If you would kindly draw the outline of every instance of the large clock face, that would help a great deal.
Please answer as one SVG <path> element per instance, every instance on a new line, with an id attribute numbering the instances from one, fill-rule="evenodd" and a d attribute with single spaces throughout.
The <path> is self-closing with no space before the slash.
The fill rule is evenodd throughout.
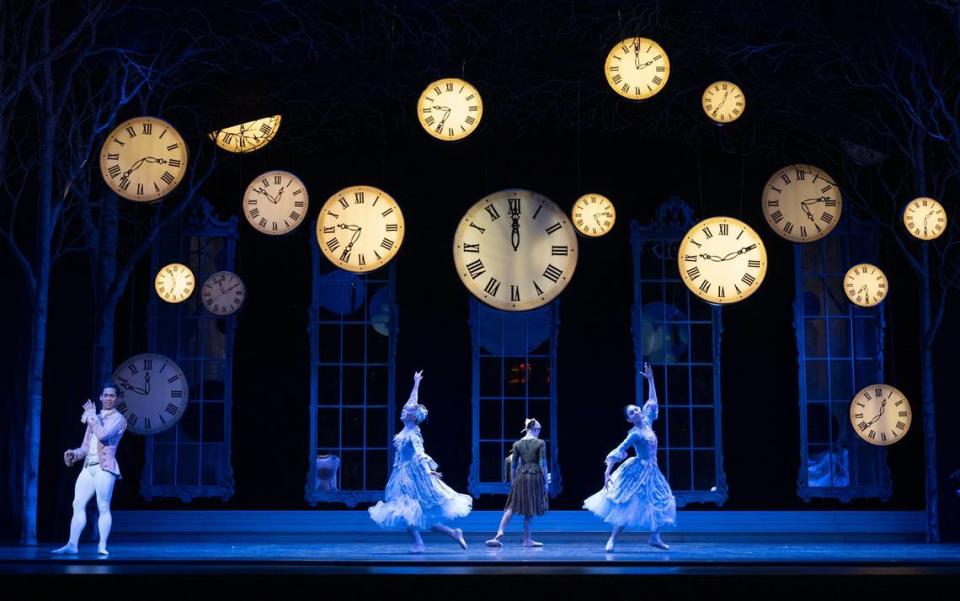
<path id="1" fill-rule="evenodd" d="M 841 213 L 842 200 L 839 188 L 830 176 L 818 168 L 803 164 L 795 164 L 783 168 L 771 176 L 765 186 L 762 200 L 764 215 L 771 228 L 781 237 L 794 242 L 812 242 L 825 236 L 838 224 Z"/>
<path id="2" fill-rule="evenodd" d="M 231 126 L 211 132 L 209 136 L 222 149 L 236 153 L 248 153 L 260 149 L 272 140 L 280 127 L 281 115 L 274 115 Z"/>
<path id="3" fill-rule="evenodd" d="M 702 107 L 709 118 L 718 123 L 728 123 L 740 118 L 745 108 L 745 98 L 741 89 L 734 83 L 727 81 L 716 81 L 705 89 L 702 99 Z"/>
<path id="4" fill-rule="evenodd" d="M 873 265 L 867 264 L 859 264 L 849 269 L 844 278 L 844 289 L 849 300 L 856 305 L 863 307 L 874 307 L 884 300 L 889 290 L 886 276 L 880 269 Z"/>
<path id="5" fill-rule="evenodd" d="M 633 37 L 625 39 L 611 49 L 604 64 L 604 73 L 609 85 L 620 95 L 629 99 L 640 100 L 650 98 L 664 88 L 670 74 L 670 64 L 667 55 L 655 41 L 641 37 Z"/>
<path id="6" fill-rule="evenodd" d="M 441 140 L 452 141 L 461 139 L 471 134 L 479 124 L 483 114 L 483 105 L 479 92 L 470 84 L 458 78 L 446 78 L 431 83 L 422 93 L 417 104 L 417 113 L 421 126 L 432 136 Z"/>
<path id="7" fill-rule="evenodd" d="M 245 299 L 245 286 L 240 277 L 230 271 L 220 271 L 209 276 L 202 286 L 201 293 L 203 305 L 212 313 L 219 316 L 227 316 L 233 314 L 241 308 Z"/>
<path id="8" fill-rule="evenodd" d="M 147 202 L 158 200 L 173 190 L 181 181 L 185 173 L 188 160 L 187 146 L 178 132 L 167 122 L 157 118 L 145 116 L 131 119 L 122 123 L 109 134 L 101 149 L 100 160 L 101 173 L 108 186 L 120 196 L 129 200 Z"/>
<path id="9" fill-rule="evenodd" d="M 678 267 L 681 278 L 689 290 L 707 302 L 718 304 L 727 304 L 740 301 L 755 293 L 764 279 L 767 268 L 767 255 L 763 242 L 757 233 L 745 223 L 731 217 L 714 217 L 702 221 L 689 230 L 680 243 L 678 251 Z"/>
<path id="10" fill-rule="evenodd" d="M 117 367 L 112 378 L 117 387 L 118 401 L 116 408 L 126 419 L 128 428 L 139 434 L 154 434 L 172 427 L 182 416 L 187 406 L 189 394 L 188 384 L 184 373 L 178 365 L 165 356 L 153 353 L 146 353 L 130 357 Z"/>
<path id="11" fill-rule="evenodd" d="M 850 406 L 850 420 L 855 432 L 866 442 L 879 446 L 886 446 L 898 441 L 908 432 L 912 421 L 912 414 L 909 402 L 899 390 L 887 384 L 874 384 L 861 389 L 853 399 Z"/>
<path id="12" fill-rule="evenodd" d="M 520 311 L 539 307 L 554 299 L 568 284 L 576 268 L 578 247 L 576 233 L 566 214 L 550 200 L 539 194 L 525 190 L 504 190 L 492 194 L 476 203 L 468 210 L 456 230 L 453 250 L 457 273 L 469 291 L 486 303 L 501 310 Z"/>
<path id="13" fill-rule="evenodd" d="M 317 240 L 323 254 L 337 267 L 354 272 L 368 272 L 383 266 L 397 254 L 404 239 L 404 220 L 399 205 L 389 194 L 373 186 L 361 185 L 346 188 L 334 194 L 322 207 L 317 222 Z"/>
<path id="14" fill-rule="evenodd" d="M 604 196 L 597 194 L 585 194 L 575 201 L 571 214 L 576 228 L 581 234 L 591 237 L 599 237 L 610 231 L 615 222 L 616 214 L 612 202 Z"/>
<path id="15" fill-rule="evenodd" d="M 171 263 L 160 269 L 155 278 L 155 291 L 162 300 L 169 303 L 179 303 L 188 299 L 192 293 L 195 287 L 194 275 L 191 269 L 185 265 L 178 263 Z"/>
<path id="16" fill-rule="evenodd" d="M 904 224 L 908 232 L 913 236 L 922 240 L 931 240 L 937 238 L 945 231 L 947 224 L 947 217 L 944 208 L 937 200 L 927 197 L 920 197 L 913 200 L 905 207 L 903 217 Z"/>
<path id="17" fill-rule="evenodd" d="M 303 222 L 309 205 L 307 190 L 302 181 L 290 172 L 274 170 L 259 175 L 248 185 L 244 194 L 244 214 L 249 224 L 262 233 L 270 235 L 281 235 L 291 232 Z"/>

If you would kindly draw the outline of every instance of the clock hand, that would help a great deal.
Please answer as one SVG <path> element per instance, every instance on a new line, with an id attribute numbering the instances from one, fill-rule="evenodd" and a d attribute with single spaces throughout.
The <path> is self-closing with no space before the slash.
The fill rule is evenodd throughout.
<path id="1" fill-rule="evenodd" d="M 725 259 L 723 259 L 718 256 L 712 255 L 706 253 L 702 253 L 698 255 L 701 258 L 712 261 L 717 262 L 723 261 Z"/>
<path id="2" fill-rule="evenodd" d="M 254 191 L 264 195 L 267 196 L 268 199 L 275 204 L 278 204 L 278 199 L 269 194 L 265 189 L 259 187 L 254 189 Z"/>
<path id="3" fill-rule="evenodd" d="M 519 227 L 520 210 L 518 206 L 517 208 L 511 208 L 509 211 L 512 220 L 511 227 L 511 241 L 514 251 L 517 252 L 520 244 L 520 234 Z"/>
<path id="4" fill-rule="evenodd" d="M 144 389 L 130 385 L 125 379 L 121 379 L 120 384 L 122 388 L 135 392 L 139 394 L 144 395 L 148 393 L 148 391 Z"/>
<path id="5" fill-rule="evenodd" d="M 602 225 L 599 218 L 599 214 L 596 214 L 596 212 L 593 216 L 598 225 Z"/>
<path id="6" fill-rule="evenodd" d="M 146 372 L 144 376 L 145 384 L 145 389 L 144 394 L 148 394 L 150 391 L 150 371 Z"/>

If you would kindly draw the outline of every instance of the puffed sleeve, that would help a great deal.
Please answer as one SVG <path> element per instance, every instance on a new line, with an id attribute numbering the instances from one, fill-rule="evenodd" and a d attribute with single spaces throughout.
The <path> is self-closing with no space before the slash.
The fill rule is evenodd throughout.
<path id="1" fill-rule="evenodd" d="M 631 430 L 623 441 L 613 450 L 606 457 L 605 462 L 610 463 L 617 463 L 626 459 L 628 449 L 634 444 L 634 440 L 638 435 L 635 430 Z"/>
<path id="2" fill-rule="evenodd" d="M 422 437 L 418 432 L 411 437 L 415 452 L 414 460 L 428 470 L 435 470 L 438 466 L 436 462 L 431 457 L 425 453 Z"/>
<path id="3" fill-rule="evenodd" d="M 641 411 L 643 419 L 651 423 L 657 419 L 658 415 L 658 402 L 654 399 L 649 399 L 644 404 Z"/>

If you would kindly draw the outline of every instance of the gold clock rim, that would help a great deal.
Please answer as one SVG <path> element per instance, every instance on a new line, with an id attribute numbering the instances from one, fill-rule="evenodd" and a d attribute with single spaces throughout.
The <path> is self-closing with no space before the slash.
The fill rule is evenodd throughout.
<path id="1" fill-rule="evenodd" d="M 276 174 L 280 173 L 288 175 L 294 178 L 300 184 L 303 191 L 304 198 L 303 217 L 291 228 L 282 232 L 274 232 L 262 229 L 256 224 L 252 222 L 247 210 L 243 207 L 242 212 L 248 224 L 257 231 L 266 235 L 281 237 L 292 233 L 298 229 L 307 219 L 307 215 L 310 207 L 308 188 L 302 179 L 292 172 L 280 169 L 273 169 L 262 173 L 253 178 L 244 189 L 243 197 L 241 202 L 245 201 L 252 185 L 269 174 Z M 245 207 L 245 203 L 240 206 Z"/>
<path id="2" fill-rule="evenodd" d="M 483 98 L 477 87 L 464 79 L 453 77 L 449 77 L 436 80 L 428 84 L 421 93 L 416 104 L 416 111 L 418 123 L 427 133 L 436 139 L 447 142 L 455 142 L 460 141 L 468 137 L 477 130 L 482 120 L 484 108 L 483 103 Z M 423 103 L 427 95 L 434 86 L 438 86 L 450 82 L 463 84 L 471 89 L 476 94 L 478 107 L 476 121 L 467 132 L 457 132 L 454 137 L 438 135 L 433 128 L 427 125 L 422 117 L 422 113 Z"/>
<path id="3" fill-rule="evenodd" d="M 616 210 L 613 202 L 606 196 L 602 194 L 592 193 L 587 193 L 582 195 L 575 200 L 570 212 L 570 221 L 576 231 L 584 236 L 591 238 L 599 238 L 611 232 L 616 222 Z M 609 227 L 605 230 L 597 234 L 593 234 L 585 231 L 578 226 L 572 212 L 576 209 L 578 203 L 586 197 L 598 197 L 607 201 L 610 205 L 613 216 Z"/>
<path id="4" fill-rule="evenodd" d="M 902 212 L 902 222 L 907 232 L 913 238 L 924 242 L 928 242 L 940 238 L 946 231 L 950 220 L 945 207 L 939 200 L 932 197 L 924 196 L 920 196 L 912 199 L 906 203 Z M 912 232 L 907 224 L 907 213 L 910 207 L 915 202 L 924 200 L 930 201 L 934 203 L 943 211 L 944 219 L 944 225 L 940 233 L 928 238 L 916 235 Z"/>
<path id="5" fill-rule="evenodd" d="M 207 134 L 216 146 L 226 151 L 236 154 L 245 154 L 254 152 L 264 147 L 273 140 L 280 128 L 282 120 L 282 114 L 275 114 L 250 120 L 211 131 Z M 244 124 L 249 123 L 253 123 L 267 119 L 276 119 L 276 124 L 269 136 L 260 144 L 247 150 L 235 150 L 231 147 L 226 146 L 220 142 L 219 136 L 224 130 Z"/>
<path id="6" fill-rule="evenodd" d="M 569 253 L 573 258 L 572 265 L 563 285 L 557 285 L 551 288 L 552 293 L 541 300 L 536 296 L 537 304 L 525 305 L 536 301 L 521 301 L 521 307 L 514 306 L 509 302 L 504 301 L 501 306 L 501 301 L 490 302 L 471 286 L 473 279 L 468 280 L 463 271 L 465 267 L 458 251 L 462 241 L 463 232 L 467 231 L 470 221 L 469 216 L 492 196 L 507 193 L 525 193 L 534 197 L 539 197 L 552 204 L 563 219 L 571 226 L 571 230 L 577 232 L 565 211 L 548 197 L 533 190 L 521 188 L 505 188 L 486 195 L 471 205 L 459 220 L 455 231 L 452 249 L 456 273 L 464 286 L 472 295 L 485 304 L 496 309 L 512 312 L 521 312 L 533 310 L 547 305 L 558 297 L 571 282 L 579 260 L 579 241 L 575 233 L 570 238 L 572 242 Z"/>
<path id="7" fill-rule="evenodd" d="M 884 383 L 875 383 L 870 385 L 865 386 L 855 393 L 851 399 L 848 412 L 851 428 L 861 440 L 874 446 L 885 447 L 896 443 L 903 439 L 908 433 L 912 427 L 913 415 L 912 407 L 908 397 L 896 387 L 892 385 Z M 885 443 L 872 441 L 861 433 L 854 422 L 855 404 L 858 397 L 870 388 L 884 387 L 892 389 L 896 395 L 902 398 L 907 405 L 909 420 L 905 429 L 902 435 L 895 439 Z"/>
<path id="8" fill-rule="evenodd" d="M 176 262 L 166 264 L 160 268 L 154 278 L 155 292 L 160 300 L 169 304 L 179 304 L 189 300 L 192 296 L 196 289 L 196 275 L 190 267 L 182 263 Z M 194 283 L 190 288 L 189 293 L 182 299 L 172 301 L 165 299 L 161 296 L 157 287 L 158 283 L 158 279 L 164 271 L 173 266 L 179 266 L 189 272 Z"/>
<path id="9" fill-rule="evenodd" d="M 220 317 L 228 317 L 240 311 L 245 306 L 247 294 L 245 281 L 235 272 L 228 270 L 220 270 L 207 276 L 201 286 L 201 298 L 200 296 L 201 303 L 210 314 Z M 221 274 L 231 274 L 239 280 L 244 292 L 244 297 L 239 306 L 228 313 L 222 314 L 215 313 L 208 308 L 207 304 L 203 298 L 203 290 L 212 278 Z"/>
<path id="10" fill-rule="evenodd" d="M 405 219 L 399 204 L 392 195 L 377 187 L 365 184 L 359 184 L 343 188 L 329 197 L 320 208 L 315 227 L 315 238 L 322 253 L 334 266 L 345 271 L 356 273 L 368 273 L 379 269 L 389 264 L 398 254 L 405 237 Z M 389 199 L 398 215 L 398 237 L 393 246 L 386 256 L 386 260 L 381 259 L 366 266 L 354 266 L 348 263 L 344 265 L 328 251 L 321 238 L 323 218 L 329 205 L 341 197 L 346 197 L 348 191 L 354 191 L 361 188 L 368 192 L 372 191 Z"/>
<path id="11" fill-rule="evenodd" d="M 725 216 L 714 216 L 716 217 L 705 218 L 691 227 L 680 240 L 677 257 L 677 267 L 681 279 L 689 291 L 702 301 L 712 305 L 723 306 L 735 304 L 745 300 L 757 292 L 764 281 L 768 266 L 768 255 L 764 241 L 754 229 L 743 221 L 736 218 Z M 744 296 L 742 292 L 738 297 L 733 297 L 729 300 L 721 301 L 707 300 L 699 289 L 693 286 L 686 273 L 681 267 L 684 248 L 690 238 L 690 233 L 701 228 L 709 222 L 717 222 L 724 219 L 732 224 L 736 224 L 752 235 L 757 241 L 762 252 L 761 263 L 755 285 L 749 287 L 750 292 Z"/>
<path id="12" fill-rule="evenodd" d="M 183 410 L 177 418 L 167 426 L 161 429 L 151 429 L 149 434 L 139 431 L 135 425 L 128 424 L 127 429 L 132 432 L 139 435 L 154 435 L 165 431 L 175 426 L 183 416 L 189 406 L 190 396 L 190 387 L 184 371 L 178 364 L 167 356 L 159 353 L 151 352 L 146 352 L 130 356 L 120 362 L 112 372 L 110 381 L 116 387 L 120 387 L 117 383 L 116 376 L 117 372 L 126 364 L 132 361 L 148 357 L 154 360 L 158 359 L 165 361 L 169 364 L 175 366 L 183 381 L 184 396 L 182 404 Z M 127 415 L 118 409 L 126 421 Z"/>
<path id="13" fill-rule="evenodd" d="M 108 188 L 123 199 L 142 204 L 153 204 L 162 200 L 176 189 L 186 176 L 186 171 L 189 165 L 189 147 L 181 133 L 169 122 L 161 118 L 148 115 L 144 115 L 125 120 L 119 124 L 108 133 L 101 146 L 99 163 L 101 175 Z M 131 196 L 126 192 L 118 189 L 113 186 L 105 167 L 107 153 L 107 145 L 112 139 L 114 132 L 126 128 L 130 123 L 148 120 L 163 124 L 175 133 L 182 146 L 184 154 L 181 175 L 167 191 L 157 197 L 148 199 L 138 199 L 135 194 Z"/>
<path id="14" fill-rule="evenodd" d="M 744 115 L 746 107 L 746 96 L 741 87 L 737 84 L 728 80 L 717 80 L 708 85 L 705 89 L 701 99 L 701 106 L 706 116 L 715 123 L 722 125 L 734 122 Z M 742 98 L 743 104 L 740 114 L 731 119 L 725 121 L 721 121 L 712 117 L 706 109 L 706 96 L 712 87 L 720 84 L 728 84 L 739 90 Z"/>
<path id="15" fill-rule="evenodd" d="M 669 79 L 671 69 L 669 55 L 659 43 L 653 39 L 640 36 L 631 36 L 623 39 L 612 47 L 608 53 L 603 66 L 604 77 L 609 87 L 613 89 L 618 95 L 629 100 L 640 101 L 647 100 L 655 96 L 664 89 Z M 625 45 L 626 41 L 636 39 L 651 43 L 659 49 L 664 59 L 665 67 L 663 82 L 653 91 L 646 95 L 637 96 L 623 93 L 621 89 L 613 84 L 608 69 L 614 53 L 619 46 Z"/>
<path id="16" fill-rule="evenodd" d="M 844 274 L 842 281 L 845 282 L 850 273 L 860 267 L 866 266 L 874 269 L 880 273 L 886 286 L 886 291 L 882 299 L 881 299 L 876 303 L 867 304 L 859 303 L 849 296 L 848 290 L 845 284 L 843 285 L 844 293 L 850 303 L 862 308 L 870 308 L 877 307 L 885 301 L 890 292 L 890 285 L 889 280 L 886 274 L 881 268 L 874 264 L 870 263 L 859 263 L 850 267 Z"/>
<path id="17" fill-rule="evenodd" d="M 843 202 L 841 186 L 835 181 L 831 175 L 821 168 L 806 163 L 795 163 L 786 165 L 776 170 L 763 185 L 763 191 L 761 195 L 761 207 L 764 218 L 771 230 L 783 239 L 792 242 L 805 244 L 819 241 L 831 233 L 841 220 L 843 212 Z M 785 235 L 781 228 L 778 228 L 768 213 L 765 194 L 773 180 L 785 170 L 802 166 L 809 172 L 814 169 L 823 175 L 825 179 L 831 183 L 837 191 L 837 216 L 824 230 L 820 235 L 812 238 L 795 238 L 791 235 Z"/>

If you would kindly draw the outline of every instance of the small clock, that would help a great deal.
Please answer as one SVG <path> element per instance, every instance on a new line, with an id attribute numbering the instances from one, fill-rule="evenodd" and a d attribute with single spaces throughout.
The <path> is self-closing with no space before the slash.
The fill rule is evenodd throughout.
<path id="1" fill-rule="evenodd" d="M 875 384 L 862 388 L 852 400 L 850 406 L 850 420 L 854 430 L 864 441 L 877 446 L 887 446 L 902 439 L 909 430 L 912 420 L 910 404 L 902 392 L 892 386 L 885 384 Z"/>
<path id="2" fill-rule="evenodd" d="M 702 107 L 707 116 L 712 120 L 721 124 L 734 121 L 742 115 L 745 108 L 745 97 L 738 85 L 728 81 L 717 81 L 707 87 L 702 98 Z"/>
<path id="3" fill-rule="evenodd" d="M 228 316 L 233 314 L 241 308 L 245 299 L 245 285 L 239 276 L 229 271 L 220 271 L 209 276 L 204 283 L 201 290 L 202 301 L 207 310 L 216 316 Z"/>
<path id="4" fill-rule="evenodd" d="M 150 202 L 158 200 L 170 192 L 182 181 L 188 163 L 188 150 L 183 138 L 171 124 L 155 117 L 143 116 L 124 121 L 112 131 L 102 145 L 100 157 L 100 169 L 105 182 L 118 195 L 131 201 Z"/>
<path id="5" fill-rule="evenodd" d="M 829 234 L 839 221 L 842 207 L 842 200 L 839 188 L 829 175 L 815 167 L 803 164 L 796 164 L 782 168 L 771 176 L 765 185 L 762 199 L 764 215 L 770 227 L 781 237 L 794 242 L 810 242 L 818 240 Z"/>
<path id="6" fill-rule="evenodd" d="M 743 300 L 756 292 L 763 281 L 767 270 L 767 254 L 762 240 L 754 230 L 741 221 L 728 217 L 713 217 L 704 220 L 692 227 L 680 242 L 677 261 L 681 279 L 691 292 L 707 302 L 715 304 L 729 304 Z"/>
<path id="7" fill-rule="evenodd" d="M 258 176 L 248 185 L 244 194 L 244 214 L 249 224 L 261 233 L 272 235 L 281 235 L 291 232 L 302 223 L 309 206 L 309 201 L 306 187 L 298 177 L 286 171 L 272 170 Z"/>
<path id="8" fill-rule="evenodd" d="M 496 192 L 480 200 L 469 209 L 456 229 L 453 248 L 455 267 L 461 280 L 469 291 L 482 301 L 495 308 L 510 311 L 523 311 L 543 306 L 556 298 L 569 283 L 577 264 L 578 240 L 573 226 L 565 213 L 549 199 L 535 192 L 514 189 Z"/>
<path id="9" fill-rule="evenodd" d="M 385 265 L 398 253 L 404 238 L 404 220 L 399 205 L 389 194 L 373 186 L 359 185 L 343 189 L 331 196 L 320 210 L 316 228 L 317 241 L 323 254 L 337 267 L 354 272 L 369 272 Z"/>
<path id="10" fill-rule="evenodd" d="M 608 83 L 616 93 L 628 99 L 639 100 L 650 98 L 662 90 L 670 76 L 670 64 L 667 54 L 655 41 L 641 37 L 631 37 L 623 40 L 611 49 L 604 64 L 604 74 Z"/>
<path id="11" fill-rule="evenodd" d="M 230 152 L 239 153 L 248 153 L 260 149 L 272 141 L 280 127 L 281 115 L 274 115 L 231 126 L 209 133 L 209 137 L 221 148 Z"/>
<path id="12" fill-rule="evenodd" d="M 195 286 L 194 274 L 190 268 L 180 263 L 171 263 L 160 269 L 155 278 L 155 291 L 161 299 L 169 303 L 179 303 L 188 299 L 191 295 Z"/>
<path id="13" fill-rule="evenodd" d="M 572 219 L 577 231 L 586 236 L 593 237 L 598 237 L 610 232 L 615 222 L 616 214 L 612 202 L 604 196 L 592 193 L 581 196 L 574 204 L 571 214 Z"/>
<path id="14" fill-rule="evenodd" d="M 903 217 L 904 224 L 908 232 L 913 236 L 921 240 L 931 240 L 937 238 L 945 231 L 947 224 L 947 217 L 944 208 L 937 200 L 927 197 L 920 197 L 913 200 L 905 207 Z"/>
<path id="15" fill-rule="evenodd" d="M 479 92 L 468 82 L 455 78 L 446 78 L 432 82 L 422 93 L 417 103 L 417 114 L 419 122 L 426 132 L 438 139 L 446 141 L 460 140 L 471 134 L 479 125 L 483 112 L 483 104 Z"/>
<path id="16" fill-rule="evenodd" d="M 844 289 L 849 300 L 856 305 L 863 307 L 872 307 L 881 303 L 889 292 L 887 279 L 884 273 L 877 267 L 869 264 L 859 264 L 849 269 L 844 278 Z"/>
<path id="17" fill-rule="evenodd" d="M 111 378 L 117 387 L 118 402 L 116 408 L 126 419 L 128 429 L 140 434 L 156 434 L 174 426 L 186 410 L 189 396 L 188 382 L 182 369 L 172 360 L 162 355 L 154 353 L 137 354 L 125 360 L 116 369 Z"/>

